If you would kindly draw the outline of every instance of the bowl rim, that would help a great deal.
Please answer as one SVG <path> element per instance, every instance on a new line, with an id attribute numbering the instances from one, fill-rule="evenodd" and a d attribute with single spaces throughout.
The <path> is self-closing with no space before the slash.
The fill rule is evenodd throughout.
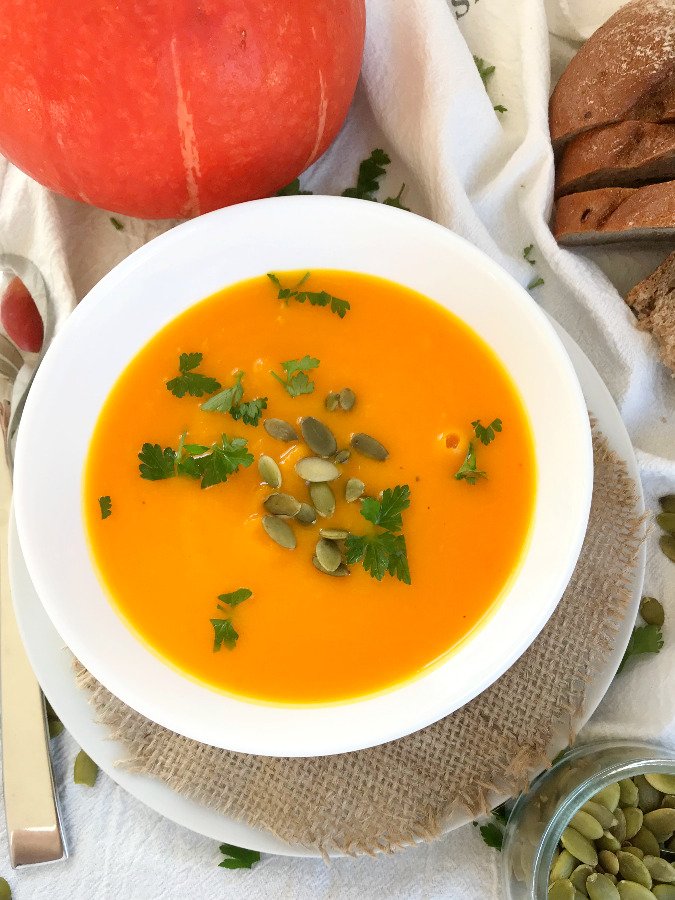
<path id="1" fill-rule="evenodd" d="M 153 721 L 196 740 L 235 751 L 274 756 L 310 756 L 348 752 L 396 739 L 431 724 L 473 699 L 505 672 L 535 639 L 554 610 L 573 572 L 585 534 L 592 492 L 592 448 L 587 409 L 572 365 L 546 315 L 516 281 L 471 243 L 438 224 L 402 210 L 348 198 L 301 196 L 260 200 L 218 210 L 177 226 L 135 251 L 97 283 L 70 316 L 45 355 L 27 399 L 17 443 L 14 497 L 19 538 L 37 593 L 59 633 L 83 665 L 116 696 Z M 72 399 L 59 394 L 78 355 L 93 358 L 94 349 L 85 349 L 87 336 L 119 332 L 119 312 L 130 308 L 126 294 L 154 272 L 168 273 L 179 282 L 189 275 L 175 266 L 213 250 L 214 233 L 240 247 L 248 228 L 258 237 L 282 220 L 289 232 L 273 235 L 280 247 L 303 230 L 321 235 L 320 225 L 336 234 L 343 227 L 342 236 L 355 254 L 356 240 L 372 241 L 371 252 L 385 253 L 383 266 L 394 265 L 380 245 L 385 235 L 431 259 L 435 249 L 477 274 L 483 290 L 494 288 L 503 304 L 517 316 L 518 329 L 538 339 L 540 362 L 546 357 L 550 388 L 569 415 L 561 439 L 568 441 L 575 478 L 555 491 L 567 505 L 560 513 L 565 525 L 563 548 L 545 557 L 553 571 L 544 571 L 543 601 L 530 605 L 527 626 L 505 647 L 496 647 L 488 666 L 478 663 L 478 643 L 504 612 L 515 586 L 509 585 L 494 612 L 457 649 L 428 672 L 376 695 L 316 706 L 267 705 L 223 694 L 180 673 L 140 641 L 104 597 L 119 626 L 106 618 L 114 642 L 121 642 L 124 666 L 83 621 L 91 612 L 66 594 L 63 537 L 59 532 L 58 512 L 73 516 L 46 467 L 34 472 L 41 448 L 60 423 L 53 406 L 59 401 L 67 421 L 73 423 Z M 211 292 L 191 297 L 187 287 L 180 301 L 171 301 L 169 314 L 155 304 L 133 314 L 154 322 L 149 337 L 182 311 Z M 467 684 L 457 683 L 459 657 L 472 675 Z M 302 268 L 294 265 L 265 264 L 256 271 Z M 337 264 L 331 267 L 381 274 L 363 266 Z M 101 360 L 116 350 L 99 342 L 96 347 Z M 220 287 L 239 281 L 240 276 L 220 278 Z M 451 263 L 444 261 L 430 263 L 447 272 Z M 122 296 L 119 309 L 108 298 L 116 293 Z M 222 714 L 214 723 L 213 713 L 234 714 L 234 723 Z M 216 263 L 208 277 L 217 277 L 222 270 Z M 150 339 L 144 336 L 137 341 L 137 350 Z M 91 572 L 104 593 L 89 557 Z M 46 491 L 47 502 L 42 504 L 39 492 Z M 312 261 L 311 268 L 330 268 Z M 525 357 L 534 350 L 520 348 Z M 116 379 L 126 362 L 117 367 Z"/>

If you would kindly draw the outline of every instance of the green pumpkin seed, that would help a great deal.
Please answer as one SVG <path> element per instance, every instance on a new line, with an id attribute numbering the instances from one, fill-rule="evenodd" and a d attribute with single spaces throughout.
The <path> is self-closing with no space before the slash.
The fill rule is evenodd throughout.
<path id="1" fill-rule="evenodd" d="M 313 505 L 319 515 L 324 518 L 332 516 L 335 511 L 335 498 L 331 487 L 326 483 L 321 482 L 310 484 L 309 491 Z"/>
<path id="2" fill-rule="evenodd" d="M 662 794 L 675 794 L 675 774 L 653 773 L 646 773 L 644 777 L 646 780 L 654 789 Z"/>
<path id="3" fill-rule="evenodd" d="M 91 787 L 93 787 L 97 779 L 99 768 L 97 764 L 86 754 L 84 750 L 80 750 L 76 757 L 74 762 L 73 777 L 75 783 Z"/>
<path id="4" fill-rule="evenodd" d="M 638 788 L 639 794 L 639 806 L 645 814 L 659 807 L 661 802 L 661 793 L 648 781 L 644 775 L 639 775 L 634 778 L 635 783 Z"/>
<path id="5" fill-rule="evenodd" d="M 668 794 L 664 796 L 662 801 L 661 806 L 665 808 L 675 808 L 675 794 Z"/>
<path id="6" fill-rule="evenodd" d="M 619 863 L 616 854 L 607 850 L 603 850 L 598 854 L 600 864 L 606 873 L 616 875 L 619 873 Z"/>
<path id="7" fill-rule="evenodd" d="M 339 477 L 340 473 L 336 466 L 329 460 L 318 457 L 306 457 L 296 462 L 295 469 L 300 478 L 308 482 L 315 483 L 321 483 L 333 481 Z"/>
<path id="8" fill-rule="evenodd" d="M 353 502 L 361 497 L 365 490 L 365 483 L 358 478 L 352 477 L 347 482 L 345 486 L 345 498 L 348 503 Z"/>
<path id="9" fill-rule="evenodd" d="M 617 885 L 620 900 L 654 900 L 654 896 L 649 889 L 640 884 L 625 880 L 619 882 Z"/>
<path id="10" fill-rule="evenodd" d="M 550 870 L 549 879 L 550 882 L 570 878 L 573 871 L 578 864 L 577 860 L 569 851 L 564 849 L 558 856 Z"/>
<path id="11" fill-rule="evenodd" d="M 662 605 L 659 601 L 652 597 L 643 597 L 640 604 L 639 612 L 644 621 L 648 624 L 659 626 L 663 626 L 665 619 L 664 610 Z"/>
<path id="12" fill-rule="evenodd" d="M 285 442 L 298 441 L 298 436 L 292 425 L 285 421 L 277 418 L 269 418 L 264 421 L 263 425 L 268 434 L 275 439 Z"/>
<path id="13" fill-rule="evenodd" d="M 675 886 L 663 884 L 661 885 L 657 885 L 652 888 L 653 895 L 659 900 L 675 900 Z"/>
<path id="14" fill-rule="evenodd" d="M 349 411 L 353 408 L 356 402 L 356 395 L 350 388 L 346 387 L 339 392 L 339 404 L 342 410 Z"/>
<path id="15" fill-rule="evenodd" d="M 675 494 L 669 495 L 660 498 L 659 502 L 663 511 L 667 513 L 675 513 Z"/>
<path id="16" fill-rule="evenodd" d="M 351 455 L 351 451 L 347 449 L 343 449 L 338 451 L 335 455 L 333 459 L 336 464 L 344 464 L 350 459 Z"/>
<path id="17" fill-rule="evenodd" d="M 306 525 L 313 525 L 317 519 L 317 513 L 313 506 L 304 502 L 300 504 L 300 509 L 294 518 L 301 524 Z"/>
<path id="18" fill-rule="evenodd" d="M 609 830 L 617 839 L 621 844 L 626 838 L 626 823 L 624 810 L 619 807 L 614 812 L 617 822 L 618 823 Z"/>
<path id="19" fill-rule="evenodd" d="M 675 512 L 664 513 L 666 512 L 656 515 L 656 523 L 664 530 L 672 534 L 675 534 Z"/>
<path id="20" fill-rule="evenodd" d="M 337 545 L 332 541 L 321 538 L 316 545 L 315 554 L 323 569 L 331 573 L 337 569 L 342 561 L 342 555 Z"/>
<path id="21" fill-rule="evenodd" d="M 622 851 L 630 853 L 635 856 L 639 859 L 643 859 L 645 855 L 644 851 L 637 847 L 627 844 L 622 847 Z"/>
<path id="22" fill-rule="evenodd" d="M 659 541 L 659 545 L 662 551 L 667 558 L 675 563 L 675 536 L 670 534 L 665 534 L 660 537 Z"/>
<path id="23" fill-rule="evenodd" d="M 630 840 L 636 835 L 643 825 L 643 818 L 644 818 L 642 810 L 636 807 L 628 807 L 624 809 L 624 815 L 626 826 L 626 832 L 625 839 Z"/>
<path id="24" fill-rule="evenodd" d="M 597 853 L 595 848 L 591 842 L 572 827 L 568 826 L 563 832 L 561 838 L 561 842 L 564 848 L 582 863 L 596 867 L 598 860 Z"/>
<path id="25" fill-rule="evenodd" d="M 594 873 L 587 879 L 586 886 L 589 897 L 593 900 L 620 900 L 620 895 L 618 890 L 609 878 L 604 874 L 598 873 Z"/>
<path id="26" fill-rule="evenodd" d="M 324 402 L 325 408 L 329 411 L 334 411 L 338 408 L 339 402 L 339 393 L 334 392 L 330 392 L 326 397 Z"/>
<path id="27" fill-rule="evenodd" d="M 296 540 L 295 535 L 291 527 L 285 520 L 272 515 L 263 517 L 262 522 L 263 527 L 270 538 L 280 546 L 286 549 L 295 549 L 296 545 Z"/>
<path id="28" fill-rule="evenodd" d="M 658 842 L 662 843 L 670 839 L 675 832 L 675 809 L 665 808 L 661 807 L 648 813 L 644 816 L 644 826 L 650 830 Z"/>
<path id="29" fill-rule="evenodd" d="M 631 881 L 641 884 L 650 890 L 653 882 L 650 874 L 643 861 L 631 854 L 620 851 L 616 854 L 619 862 L 619 869 L 621 876 L 624 880 Z"/>
<path id="30" fill-rule="evenodd" d="M 618 783 L 613 783 L 608 785 L 591 798 L 596 802 L 604 806 L 613 813 L 618 805 L 620 797 L 620 787 Z"/>
<path id="31" fill-rule="evenodd" d="M 11 889 L 8 883 L 4 878 L 0 877 L 0 900 L 12 900 L 12 894 Z"/>
<path id="32" fill-rule="evenodd" d="M 317 557 L 313 555 L 312 561 L 316 569 L 320 572 L 324 574 L 339 577 L 346 576 L 350 574 L 348 567 L 342 562 L 334 571 L 330 571 L 324 568 Z"/>
<path id="33" fill-rule="evenodd" d="M 652 877 L 655 881 L 671 884 L 675 884 L 675 867 L 664 859 L 654 856 L 645 856 L 643 862 Z"/>
<path id="34" fill-rule="evenodd" d="M 299 513 L 302 504 L 295 498 L 291 495 L 284 493 L 273 493 L 266 498 L 263 505 L 268 512 L 273 516 L 279 516 L 291 518 L 295 517 Z"/>
<path id="35" fill-rule="evenodd" d="M 615 886 L 617 885 L 618 879 L 616 875 L 605 873 L 607 878 L 611 881 L 611 883 Z"/>
<path id="36" fill-rule="evenodd" d="M 621 844 L 613 834 L 609 831 L 605 831 L 602 838 L 598 839 L 597 844 L 598 850 L 609 850 L 616 853 L 621 848 Z"/>
<path id="37" fill-rule="evenodd" d="M 604 806 L 592 800 L 585 803 L 581 809 L 587 812 L 600 822 L 604 829 L 607 830 L 616 825 L 617 821 L 613 813 Z"/>
<path id="38" fill-rule="evenodd" d="M 632 838 L 632 842 L 633 846 L 643 850 L 644 854 L 656 856 L 660 855 L 660 847 L 658 842 L 650 830 L 643 825 L 639 832 Z"/>
<path id="39" fill-rule="evenodd" d="M 374 460 L 383 462 L 388 458 L 389 454 L 386 448 L 378 441 L 370 435 L 363 433 L 357 433 L 352 436 L 350 443 L 353 449 L 365 456 Z"/>
<path id="40" fill-rule="evenodd" d="M 583 864 L 574 869 L 569 878 L 577 891 L 583 896 L 587 897 L 586 882 L 589 876 L 593 874 L 593 870 L 590 866 Z"/>
<path id="41" fill-rule="evenodd" d="M 569 824 L 584 836 L 591 840 L 597 840 L 603 836 L 604 830 L 601 824 L 587 812 L 580 810 L 572 817 Z"/>
<path id="42" fill-rule="evenodd" d="M 258 463 L 258 467 L 260 475 L 264 483 L 275 489 L 280 487 L 282 482 L 282 474 L 278 465 L 274 459 L 268 455 L 262 454 L 259 458 Z"/>
<path id="43" fill-rule="evenodd" d="M 637 807 L 639 799 L 639 793 L 637 788 L 632 779 L 629 778 L 619 781 L 620 794 L 619 805 L 621 808 L 632 807 Z"/>
<path id="44" fill-rule="evenodd" d="M 303 438 L 311 450 L 319 456 L 325 458 L 333 455 L 337 450 L 337 442 L 331 430 L 319 420 L 313 417 L 303 417 L 300 422 Z"/>
<path id="45" fill-rule="evenodd" d="M 573 884 L 567 879 L 559 880 L 550 885 L 547 896 L 548 900 L 575 900 L 575 894 L 576 892 Z"/>
<path id="46" fill-rule="evenodd" d="M 320 536 L 325 539 L 334 541 L 345 540 L 349 535 L 349 531 L 344 529 L 334 528 L 330 529 L 320 529 L 319 532 Z"/>

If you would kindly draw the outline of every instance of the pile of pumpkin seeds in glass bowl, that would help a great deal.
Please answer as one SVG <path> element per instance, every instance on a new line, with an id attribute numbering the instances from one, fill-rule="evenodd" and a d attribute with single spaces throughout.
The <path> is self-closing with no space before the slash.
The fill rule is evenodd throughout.
<path id="1" fill-rule="evenodd" d="M 675 900 L 675 773 L 648 773 L 610 784 L 601 790 L 574 815 L 562 834 L 559 846 L 550 870 L 547 900 Z"/>
<path id="2" fill-rule="evenodd" d="M 285 549 L 295 549 L 297 545 L 293 524 L 313 526 L 319 518 L 330 519 L 336 510 L 335 482 L 341 475 L 340 467 L 350 460 L 353 451 L 373 460 L 385 462 L 389 455 L 387 449 L 371 435 L 361 432 L 351 435 L 350 448 L 339 448 L 334 434 L 326 424 L 313 416 L 298 419 L 302 439 L 313 455 L 304 457 L 295 464 L 295 471 L 306 484 L 308 494 L 307 498 L 298 498 L 281 490 L 283 477 L 279 465 L 271 456 L 262 454 L 257 462 L 261 480 L 273 490 L 262 503 L 266 513 L 262 519 L 262 525 L 269 538 Z M 312 562 L 316 569 L 323 574 L 339 577 L 348 575 L 350 571 L 344 560 L 344 543 L 350 531 L 339 527 L 321 527 Z M 282 419 L 268 417 L 262 425 L 270 436 L 283 443 L 298 442 L 300 438 L 295 427 Z M 351 411 L 356 403 L 356 396 L 350 388 L 344 388 L 339 392 L 332 392 L 326 397 L 325 406 L 328 411 Z M 363 481 L 355 477 L 349 477 L 344 484 L 344 496 L 347 503 L 352 503 L 362 498 L 366 487 Z"/>

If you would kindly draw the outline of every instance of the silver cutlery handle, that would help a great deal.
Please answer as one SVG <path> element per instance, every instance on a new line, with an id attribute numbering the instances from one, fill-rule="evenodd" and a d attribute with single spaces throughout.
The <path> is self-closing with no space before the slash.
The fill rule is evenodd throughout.
<path id="1" fill-rule="evenodd" d="M 17 625 L 12 602 L 8 573 L 8 527 L 11 496 L 11 480 L 4 452 L 0 451 L 0 672 L 2 747 L 4 799 L 10 858 L 12 867 L 56 861 L 67 856 L 57 809 L 49 752 L 44 703 L 39 685 L 29 663 Z"/>

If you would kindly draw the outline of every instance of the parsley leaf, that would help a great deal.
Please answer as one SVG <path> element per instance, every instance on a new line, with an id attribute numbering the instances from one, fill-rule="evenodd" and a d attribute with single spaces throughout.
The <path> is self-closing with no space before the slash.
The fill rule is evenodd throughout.
<path id="1" fill-rule="evenodd" d="M 402 520 L 401 513 L 410 506 L 410 489 L 408 485 L 399 485 L 392 489 L 388 488 L 383 491 L 381 499 L 369 498 L 364 499 L 361 506 L 361 515 L 369 521 L 389 531 L 399 531 L 402 527 Z"/>
<path id="2" fill-rule="evenodd" d="M 473 58 L 484 85 L 487 89 L 487 82 L 494 73 L 495 71 L 495 66 L 491 65 L 481 58 L 474 55 Z"/>
<path id="3" fill-rule="evenodd" d="M 536 276 L 529 282 L 527 286 L 527 290 L 531 290 L 544 284 L 545 284 L 545 280 L 540 276 Z"/>
<path id="4" fill-rule="evenodd" d="M 480 440 L 485 446 L 489 445 L 495 438 L 496 436 L 495 432 L 502 432 L 502 420 L 496 417 L 486 428 L 480 424 L 480 420 L 476 420 L 471 423 L 474 428 L 476 438 Z"/>
<path id="5" fill-rule="evenodd" d="M 110 496 L 103 496 L 98 499 L 101 515 L 101 519 L 104 520 L 110 516 L 112 512 L 112 505 Z"/>
<path id="6" fill-rule="evenodd" d="M 476 469 L 476 454 L 473 442 L 470 442 L 465 460 L 460 468 L 454 476 L 458 480 L 466 480 L 469 484 L 474 485 L 479 478 L 487 478 L 486 472 Z"/>
<path id="7" fill-rule="evenodd" d="M 530 265 L 534 266 L 536 263 L 536 261 L 531 255 L 534 249 L 534 245 L 531 244 L 523 249 L 523 257 Z"/>
<path id="8" fill-rule="evenodd" d="M 379 189 L 379 181 L 386 173 L 386 168 L 391 161 L 388 155 L 381 149 L 374 149 L 368 158 L 360 162 L 356 186 L 343 191 L 342 196 L 375 201 L 375 194 Z"/>
<path id="9" fill-rule="evenodd" d="M 634 628 L 628 644 L 623 658 L 617 672 L 619 674 L 631 658 L 646 653 L 659 653 L 663 646 L 663 635 L 660 627 L 655 625 L 647 625 Z"/>
<path id="10" fill-rule="evenodd" d="M 496 821 L 502 825 L 506 825 L 509 817 L 506 807 L 506 801 L 492 810 L 491 814 Z"/>
<path id="11" fill-rule="evenodd" d="M 153 481 L 161 480 L 173 477 L 176 473 L 176 451 L 169 447 L 162 449 L 159 444 L 144 443 L 138 457 L 140 461 L 139 469 L 141 478 Z"/>
<path id="12" fill-rule="evenodd" d="M 231 619 L 214 618 L 210 620 L 214 630 L 214 644 L 213 651 L 218 652 L 224 646 L 231 650 L 235 648 L 239 635 L 232 625 Z"/>
<path id="13" fill-rule="evenodd" d="M 496 824 L 491 822 L 480 827 L 479 831 L 483 840 L 487 846 L 502 851 L 504 835 L 500 827 Z"/>
<path id="14" fill-rule="evenodd" d="M 229 413 L 234 420 L 243 420 L 244 424 L 257 425 L 263 410 L 267 408 L 267 397 L 260 398 L 242 403 L 243 393 L 242 382 L 245 372 L 238 372 L 235 376 L 235 385 L 216 394 L 200 405 L 204 411 L 215 411 L 225 414 Z"/>
<path id="15" fill-rule="evenodd" d="M 245 588 L 240 588 L 235 591 L 218 595 L 218 599 L 229 606 L 234 607 L 245 601 L 252 596 L 252 590 Z"/>
<path id="16" fill-rule="evenodd" d="M 218 866 L 228 869 L 234 869 L 245 868 L 249 869 L 259 861 L 261 857 L 260 852 L 238 847 L 230 844 L 225 843 L 220 845 L 220 851 L 226 858 Z"/>
<path id="17" fill-rule="evenodd" d="M 407 584 L 411 583 L 405 539 L 403 535 L 394 533 L 400 531 L 402 527 L 401 512 L 410 506 L 410 490 L 408 485 L 399 485 L 394 488 L 383 491 L 381 499 L 367 498 L 362 503 L 361 514 L 368 521 L 384 530 L 368 535 L 349 535 L 346 541 L 346 560 L 348 564 L 362 563 L 365 570 L 374 578 L 379 581 L 388 574 Z"/>
<path id="18" fill-rule="evenodd" d="M 191 396 L 198 397 L 218 391 L 222 385 L 215 379 L 193 371 L 201 364 L 203 357 L 202 353 L 181 353 L 179 359 L 179 370 L 181 374 L 167 382 L 166 388 L 180 399 L 187 394 Z"/>
<path id="19" fill-rule="evenodd" d="M 394 197 L 388 197 L 383 201 L 384 205 L 389 205 L 407 211 L 411 211 L 408 207 L 404 206 L 401 200 L 402 195 L 405 188 L 405 183 L 403 183 L 400 189 L 398 194 Z"/>
<path id="20" fill-rule="evenodd" d="M 110 221 L 114 228 L 119 231 L 124 230 L 124 226 L 122 222 L 121 222 L 115 217 L 111 216 Z"/>
<path id="21" fill-rule="evenodd" d="M 247 439 L 235 437 L 230 439 L 223 433 L 220 443 L 214 443 L 209 454 L 200 458 L 201 466 L 201 488 L 204 489 L 226 481 L 228 477 L 238 471 L 240 467 L 246 468 L 252 464 L 254 457 L 247 450 Z"/>
<path id="22" fill-rule="evenodd" d="M 262 413 L 267 407 L 267 397 L 259 398 L 239 404 L 233 407 L 231 411 L 231 415 L 234 420 L 242 420 L 245 424 L 257 426 Z"/>
<path id="23" fill-rule="evenodd" d="M 309 302 L 311 306 L 330 307 L 331 311 L 343 319 L 350 307 L 349 302 L 334 296 L 325 291 L 302 291 L 298 289 L 309 279 L 311 273 L 307 272 L 293 288 L 284 287 L 275 273 L 271 272 L 266 275 L 278 290 L 278 299 L 282 299 L 288 302 L 291 298 L 301 303 Z"/>
<path id="24" fill-rule="evenodd" d="M 502 104 L 498 104 L 498 105 L 493 106 L 493 108 L 496 112 L 500 113 L 504 113 L 508 111 L 508 109 L 504 106 Z"/>
<path id="25" fill-rule="evenodd" d="M 295 177 L 289 184 L 277 191 L 276 196 L 306 195 L 310 195 L 314 192 L 310 191 L 301 190 L 300 185 L 299 178 Z"/>
<path id="26" fill-rule="evenodd" d="M 296 397 L 303 394 L 308 394 L 313 392 L 315 386 L 314 382 L 309 379 L 306 372 L 318 367 L 321 362 L 317 359 L 305 354 L 305 356 L 299 359 L 291 360 L 280 363 L 287 377 L 283 378 L 273 371 L 269 372 L 282 385 L 291 397 Z"/>

